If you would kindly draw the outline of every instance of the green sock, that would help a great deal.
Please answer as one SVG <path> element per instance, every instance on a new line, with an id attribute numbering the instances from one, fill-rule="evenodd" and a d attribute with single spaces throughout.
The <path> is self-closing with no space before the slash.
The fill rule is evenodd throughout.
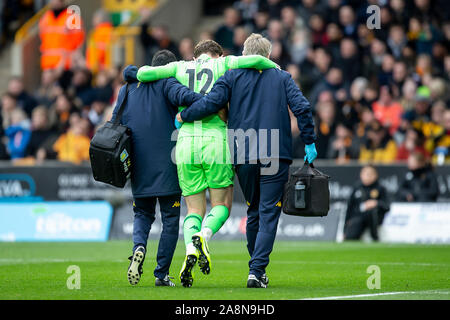
<path id="1" fill-rule="evenodd" d="M 229 211 L 227 207 L 222 205 L 218 205 L 218 206 L 213 207 L 207 216 L 206 215 L 205 221 L 203 225 L 203 228 L 208 228 L 212 230 L 212 231 L 214 235 L 223 225 L 225 223 L 229 216 Z"/>
<path id="2" fill-rule="evenodd" d="M 199 215 L 195 213 L 189 213 L 184 220 L 183 227 L 184 239 L 186 246 L 190 243 L 192 242 L 192 237 L 193 235 L 201 230 L 202 221 L 202 217 Z"/>

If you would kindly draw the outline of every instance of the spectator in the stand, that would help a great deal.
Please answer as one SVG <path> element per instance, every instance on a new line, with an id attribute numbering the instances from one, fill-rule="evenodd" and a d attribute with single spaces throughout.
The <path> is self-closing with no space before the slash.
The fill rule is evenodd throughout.
<path id="1" fill-rule="evenodd" d="M 409 17 L 410 16 L 406 6 L 405 5 L 405 1 L 403 0 L 390 0 L 390 5 L 392 9 L 393 21 L 398 24 L 403 25 L 401 26 L 407 27 L 408 16 Z"/>
<path id="2" fill-rule="evenodd" d="M 421 153 L 428 158 L 429 155 L 424 146 L 425 142 L 425 137 L 422 131 L 411 128 L 406 131 L 405 139 L 398 149 L 397 153 L 396 160 L 401 161 L 406 161 L 409 157 L 411 153 Z"/>
<path id="3" fill-rule="evenodd" d="M 67 129 L 69 125 L 69 119 L 71 114 L 76 111 L 76 109 L 72 101 L 67 94 L 63 93 L 58 95 L 54 104 L 50 109 L 50 118 L 51 124 L 54 130 L 55 130 L 59 133 L 63 133 Z"/>
<path id="4" fill-rule="evenodd" d="M 443 112 L 441 124 L 443 128 L 441 132 L 431 139 L 431 145 L 430 149 L 432 150 L 433 154 L 433 163 L 436 163 L 440 165 L 450 162 L 450 110 L 447 109 Z"/>
<path id="5" fill-rule="evenodd" d="M 316 132 L 317 140 L 317 159 L 325 159 L 327 156 L 328 149 L 332 135 L 335 130 L 335 105 L 331 102 L 319 102 L 316 108 L 317 110 Z"/>
<path id="6" fill-rule="evenodd" d="M 301 0 L 303 1 L 298 1 L 301 4 L 298 6 L 298 10 L 303 21 L 306 23 L 310 20 L 310 17 L 314 14 L 324 15 L 325 13 L 325 9 L 322 4 L 323 4 L 323 1 L 313 0 Z M 296 4 L 297 1 L 296 1 L 292 1 L 293 4 Z"/>
<path id="7" fill-rule="evenodd" d="M 361 169 L 360 176 L 360 181 L 356 184 L 348 202 L 344 228 L 344 240 L 359 240 L 366 229 L 369 229 L 371 237 L 375 241 L 379 241 L 378 228 L 382 223 L 385 215 L 389 210 L 389 201 L 386 189 L 379 183 L 378 174 L 376 168 L 371 165 L 366 165 Z"/>
<path id="8" fill-rule="evenodd" d="M 193 38 L 185 37 L 180 41 L 178 49 L 182 60 L 189 61 L 193 60 L 194 56 L 193 51 L 194 53 L 194 43 L 192 39 Z"/>
<path id="9" fill-rule="evenodd" d="M 72 122 L 67 132 L 59 137 L 53 146 L 53 148 L 57 155 L 58 160 L 63 161 L 72 162 L 78 164 L 84 161 L 89 161 L 89 152 L 90 140 L 88 136 L 90 129 L 90 124 L 88 120 L 83 118 L 79 118 Z"/>
<path id="10" fill-rule="evenodd" d="M 417 89 L 415 99 L 414 109 L 407 112 L 407 117 L 411 120 L 413 127 L 419 130 L 423 129 L 424 124 L 430 121 L 430 104 L 431 106 L 430 92 L 429 88 L 425 86 L 422 86 Z"/>
<path id="11" fill-rule="evenodd" d="M 376 121 L 372 110 L 368 107 L 363 107 L 361 111 L 360 112 L 360 122 L 357 124 L 356 129 L 356 135 L 358 138 L 363 140 L 366 136 L 369 129 L 374 121 Z"/>
<path id="12" fill-rule="evenodd" d="M 309 21 L 309 25 L 311 29 L 311 38 L 313 46 L 327 46 L 328 44 L 328 36 L 326 30 L 326 25 L 324 19 L 320 16 L 321 15 L 315 14 L 311 16 Z"/>
<path id="13" fill-rule="evenodd" d="M 363 77 L 356 77 L 358 78 L 354 79 L 350 87 L 350 98 L 352 103 L 359 115 L 364 107 L 368 107 L 369 105 L 365 99 L 364 97 L 364 93 L 368 87 L 369 83 L 367 79 Z"/>
<path id="14" fill-rule="evenodd" d="M 425 81 L 431 77 L 433 73 L 433 68 L 431 58 L 431 56 L 427 54 L 421 54 L 417 56 L 415 68 L 415 77 L 418 78 L 417 80 Z"/>
<path id="15" fill-rule="evenodd" d="M 303 72 L 302 76 L 300 80 L 303 88 L 305 92 L 309 92 L 314 85 L 323 80 L 330 67 L 332 59 L 330 53 L 325 49 L 319 46 L 316 50 L 309 49 L 306 59 L 302 62 L 301 68 Z"/>
<path id="16" fill-rule="evenodd" d="M 407 78 L 403 84 L 403 85 L 401 89 L 401 97 L 399 102 L 401 103 L 404 111 L 407 112 L 413 109 L 414 109 L 415 101 L 417 86 L 416 82 L 411 78 Z M 395 84 L 394 87 L 395 89 Z"/>
<path id="17" fill-rule="evenodd" d="M 392 86 L 393 93 L 395 98 L 400 98 L 402 93 L 402 88 L 406 80 L 408 75 L 408 71 L 406 63 L 403 61 L 395 61 L 393 66 L 392 73 L 392 79 L 390 83 L 391 88 Z"/>
<path id="18" fill-rule="evenodd" d="M 89 106 L 92 102 L 95 95 L 95 91 L 92 87 L 92 73 L 88 69 L 84 68 L 76 68 L 73 72 L 70 85 L 67 89 L 67 92 L 74 100 L 75 105 L 80 109 L 84 106 Z"/>
<path id="19" fill-rule="evenodd" d="M 292 40 L 290 45 L 288 49 L 290 57 L 290 61 L 296 64 L 301 64 L 306 58 L 309 50 L 309 46 L 307 34 L 305 30 L 299 29 L 295 30 L 292 36 Z"/>
<path id="20" fill-rule="evenodd" d="M 387 52 L 386 44 L 380 40 L 375 38 L 371 43 L 370 48 L 370 53 L 364 57 L 363 62 L 363 76 L 367 78 L 372 81 L 373 81 L 378 72 L 381 67 L 382 62 L 384 56 Z"/>
<path id="21" fill-rule="evenodd" d="M 230 7 L 224 10 L 224 24 L 220 26 L 217 30 L 214 35 L 214 40 L 220 44 L 223 48 L 229 51 L 233 50 L 233 45 L 234 29 L 239 25 L 240 21 L 240 15 L 238 10 L 232 7 Z"/>
<path id="22" fill-rule="evenodd" d="M 62 69 L 67 70 L 71 68 L 75 60 L 82 55 L 80 51 L 85 37 L 82 20 L 79 14 L 69 11 L 64 0 L 49 0 L 50 9 L 42 17 L 39 22 L 39 33 L 41 41 L 40 52 L 41 50 L 41 70 L 52 69 Z M 71 28 L 66 28 L 69 24 Z"/>
<path id="23" fill-rule="evenodd" d="M 54 88 L 56 85 L 57 79 L 57 75 L 55 71 L 56 70 L 49 69 L 42 71 L 40 84 L 37 90 L 35 91 L 34 96 L 38 105 L 43 105 L 49 108 L 53 102 L 55 97 L 54 94 L 55 91 Z"/>
<path id="24" fill-rule="evenodd" d="M 341 26 L 345 36 L 356 38 L 357 32 L 357 24 L 356 17 L 354 11 L 351 6 L 347 5 L 340 7 L 339 14 L 339 22 Z"/>
<path id="25" fill-rule="evenodd" d="M 340 54 L 341 58 L 338 64 L 343 72 L 343 77 L 345 83 L 351 83 L 355 78 L 361 74 L 360 63 L 359 59 L 358 50 L 354 40 L 350 38 L 344 38 L 341 42 L 340 50 Z"/>
<path id="26" fill-rule="evenodd" d="M 385 86 L 389 85 L 392 81 L 394 64 L 395 64 L 395 60 L 393 56 L 389 54 L 385 54 L 383 57 L 381 67 L 378 72 L 377 76 L 378 80 L 378 84 L 381 86 Z"/>
<path id="27" fill-rule="evenodd" d="M 12 113 L 16 108 L 17 110 L 17 101 L 15 97 L 9 93 L 5 93 L 2 95 L 1 104 L 1 112 L 2 124 L 1 122 L 2 131 L 6 130 L 6 128 L 10 126 L 12 122 L 11 117 L 12 117 Z"/>
<path id="28" fill-rule="evenodd" d="M 259 8 L 259 1 L 257 0 L 241 0 L 234 3 L 234 8 L 235 8 L 239 11 L 242 21 L 242 23 L 248 27 L 250 27 L 254 25 L 254 18 Z"/>
<path id="29" fill-rule="evenodd" d="M 388 34 L 388 32 L 392 23 L 393 18 L 391 13 L 391 9 L 387 6 L 382 6 L 380 9 L 380 23 L 383 27 L 373 29 L 375 37 L 381 40 L 385 43 L 387 42 Z M 375 1 L 377 0 L 373 0 L 371 1 Z"/>
<path id="30" fill-rule="evenodd" d="M 145 61 L 150 61 L 155 53 L 160 50 L 165 49 L 169 50 L 179 57 L 179 54 L 177 46 L 172 40 L 169 35 L 168 31 L 168 27 L 165 25 L 155 25 L 149 28 L 149 19 L 152 13 L 152 9 L 144 8 L 140 11 L 141 19 L 141 28 L 140 39 L 145 51 Z"/>
<path id="31" fill-rule="evenodd" d="M 375 118 L 385 127 L 389 129 L 390 134 L 392 134 L 398 129 L 403 111 L 401 104 L 393 100 L 392 93 L 392 89 L 388 86 L 383 86 L 380 90 L 380 95 L 379 100 L 373 103 L 372 108 L 374 112 Z"/>
<path id="32" fill-rule="evenodd" d="M 334 23 L 327 24 L 326 31 L 328 43 L 326 47 L 326 48 L 330 53 L 335 61 L 339 59 L 340 49 L 340 42 L 343 37 L 342 31 L 341 30 L 338 25 Z"/>
<path id="33" fill-rule="evenodd" d="M 267 0 L 264 9 L 269 13 L 269 17 L 272 19 L 276 19 L 280 18 L 281 14 L 281 10 L 284 5 L 283 1 L 281 0 Z"/>
<path id="34" fill-rule="evenodd" d="M 394 57 L 397 59 L 401 57 L 403 53 L 403 49 L 406 45 L 407 41 L 403 26 L 399 25 L 394 25 L 390 27 L 389 32 L 389 36 L 387 40 L 387 43 Z"/>
<path id="35" fill-rule="evenodd" d="M 281 42 L 277 41 L 273 41 L 275 42 L 272 42 L 272 50 L 270 58 L 282 68 L 280 69 L 286 69 L 286 67 L 290 60 L 290 56 L 286 49 Z"/>
<path id="36" fill-rule="evenodd" d="M 325 13 L 326 21 L 327 21 L 331 23 L 338 24 L 339 22 L 339 8 L 340 8 L 342 4 L 342 0 L 328 0 L 328 5 L 326 9 L 326 15 Z"/>
<path id="37" fill-rule="evenodd" d="M 95 79 L 94 87 L 94 91 L 93 95 L 96 96 L 92 99 L 100 99 L 108 103 L 111 99 L 113 95 L 113 81 L 112 76 L 107 70 L 103 70 L 98 73 Z"/>
<path id="38" fill-rule="evenodd" d="M 5 134 L 8 140 L 7 148 L 9 153 L 12 160 L 23 158 L 25 155 L 26 148 L 30 139 L 31 134 L 30 127 L 30 123 L 25 112 L 21 109 L 17 108 L 12 111 L 11 116 L 11 125 L 5 130 Z"/>
<path id="39" fill-rule="evenodd" d="M 199 41 L 210 40 L 212 40 L 214 37 L 212 32 L 207 30 L 203 31 L 202 31 L 199 36 Z"/>
<path id="40" fill-rule="evenodd" d="M 447 81 L 450 81 L 450 54 L 444 57 L 444 72 Z"/>
<path id="41" fill-rule="evenodd" d="M 37 103 L 34 97 L 27 93 L 24 87 L 23 80 L 17 77 L 14 77 L 9 81 L 8 86 L 8 92 L 15 97 L 17 102 L 17 106 L 21 108 L 26 112 L 27 116 L 30 116 L 33 109 L 37 104 Z"/>
<path id="42" fill-rule="evenodd" d="M 109 52 L 112 38 L 113 26 L 110 20 L 110 17 L 108 13 L 102 9 L 98 9 L 93 16 L 93 29 L 87 44 L 86 55 L 86 63 L 88 68 L 94 73 L 96 73 L 100 70 L 107 68 L 110 61 Z"/>
<path id="43" fill-rule="evenodd" d="M 50 138 L 56 134 L 50 127 L 48 112 L 47 108 L 44 106 L 39 106 L 34 109 L 32 113 L 31 124 L 31 137 L 26 149 L 26 156 L 36 157 L 37 152 L 40 148 L 44 147 L 44 145 Z"/>
<path id="44" fill-rule="evenodd" d="M 356 140 L 354 142 L 353 139 L 354 139 L 352 130 L 342 123 L 339 123 L 336 127 L 334 136 L 330 138 L 327 156 L 328 159 L 335 159 L 338 164 L 347 163 L 349 160 L 357 158 L 358 154 L 358 150 Z"/>
<path id="45" fill-rule="evenodd" d="M 287 6 L 282 9 L 281 14 L 281 22 L 286 38 L 289 39 L 293 36 L 294 32 L 302 27 L 303 27 L 304 23 L 298 17 L 297 11 L 293 8 L 293 7 Z"/>
<path id="46" fill-rule="evenodd" d="M 436 201 L 439 195 L 439 190 L 436 176 L 431 166 L 427 162 L 425 156 L 421 153 L 412 153 L 408 159 L 408 171 L 404 179 L 401 183 L 397 195 L 397 201 L 410 202 L 432 202 Z"/>
<path id="47" fill-rule="evenodd" d="M 233 44 L 233 48 L 231 52 L 232 54 L 237 56 L 242 55 L 243 47 L 244 43 L 248 36 L 248 33 L 245 27 L 238 27 L 234 29 Z"/>
<path id="48" fill-rule="evenodd" d="M 267 36 L 267 30 L 269 19 L 269 15 L 267 11 L 263 10 L 259 10 L 255 15 L 254 24 L 254 32 L 257 33 Z"/>
<path id="49" fill-rule="evenodd" d="M 386 128 L 383 127 L 378 121 L 374 121 L 368 129 L 360 150 L 359 160 L 360 162 L 383 163 L 390 163 L 394 161 L 396 157 L 397 151 L 397 147 L 395 143 L 391 138 Z"/>
<path id="50" fill-rule="evenodd" d="M 331 67 L 327 73 L 325 79 L 317 83 L 313 88 L 310 94 L 310 100 L 313 109 L 318 99 L 319 94 L 324 91 L 331 91 L 333 95 L 336 100 L 340 100 L 338 96 L 339 92 L 342 92 L 343 86 L 343 78 L 342 69 L 335 67 Z"/>
<path id="51" fill-rule="evenodd" d="M 104 113 L 108 105 L 108 102 L 103 99 L 101 98 L 103 97 L 99 97 L 95 98 L 88 113 L 88 118 L 93 125 L 96 126 L 101 123 L 103 123 Z"/>
<path id="52" fill-rule="evenodd" d="M 267 34 L 270 40 L 273 41 L 284 41 L 284 35 L 285 37 L 283 26 L 280 20 L 270 20 L 268 26 Z"/>

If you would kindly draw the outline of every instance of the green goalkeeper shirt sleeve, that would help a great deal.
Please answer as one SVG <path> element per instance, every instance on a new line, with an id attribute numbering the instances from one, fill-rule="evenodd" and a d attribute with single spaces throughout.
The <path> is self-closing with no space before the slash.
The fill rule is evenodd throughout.
<path id="1" fill-rule="evenodd" d="M 163 66 L 154 67 L 148 66 L 144 66 L 140 68 L 137 73 L 137 79 L 141 82 L 149 82 L 167 78 L 175 77 L 177 70 L 177 62 L 173 62 Z"/>
<path id="2" fill-rule="evenodd" d="M 250 68 L 261 70 L 273 68 L 277 68 L 279 66 L 269 59 L 259 55 L 248 55 L 246 56 L 228 56 L 225 58 L 227 69 Z"/>

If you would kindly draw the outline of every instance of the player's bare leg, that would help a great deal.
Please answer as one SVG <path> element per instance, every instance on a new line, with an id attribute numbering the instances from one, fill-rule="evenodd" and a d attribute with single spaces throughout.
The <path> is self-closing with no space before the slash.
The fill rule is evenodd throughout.
<path id="1" fill-rule="evenodd" d="M 211 210 L 206 217 L 201 231 L 193 235 L 192 240 L 195 247 L 198 251 L 198 263 L 201 270 L 204 274 L 209 274 L 211 269 L 211 259 L 208 246 L 208 242 L 211 238 L 222 226 L 228 218 L 231 207 L 233 192 L 233 186 L 226 187 L 228 188 L 209 189 L 212 210 Z"/>
<path id="2" fill-rule="evenodd" d="M 192 270 L 198 259 L 199 255 L 197 250 L 193 244 L 192 239 L 193 235 L 201 230 L 202 221 L 206 211 L 206 192 L 205 190 L 199 193 L 185 197 L 186 203 L 188 208 L 188 212 L 183 224 L 183 230 L 186 247 L 186 255 L 180 274 L 180 278 L 181 282 L 184 287 L 191 287 L 193 282 L 193 275 Z"/>

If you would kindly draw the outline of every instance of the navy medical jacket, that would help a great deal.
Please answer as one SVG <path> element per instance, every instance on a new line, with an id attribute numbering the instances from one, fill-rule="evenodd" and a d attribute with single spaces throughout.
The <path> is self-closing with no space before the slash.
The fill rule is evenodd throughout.
<path id="1" fill-rule="evenodd" d="M 250 69 L 229 70 L 220 78 L 215 83 L 210 93 L 189 107 L 182 111 L 181 116 L 183 121 L 190 122 L 201 119 L 223 108 L 225 104 L 229 101 L 228 129 L 233 129 L 236 135 L 238 128 L 248 133 L 252 129 L 256 130 L 258 144 L 252 143 L 246 138 L 245 151 L 242 150 L 242 144 L 238 144 L 236 139 L 230 141 L 234 146 L 235 162 L 236 155 L 245 153 L 245 162 L 271 158 L 278 158 L 292 161 L 292 141 L 290 120 L 288 106 L 297 119 L 301 137 L 305 144 L 312 144 L 316 139 L 310 104 L 287 72 L 277 69 L 269 69 L 262 71 Z M 277 150 L 272 148 L 270 135 L 272 129 L 278 129 L 279 141 L 279 155 L 271 154 L 270 150 Z M 266 143 L 260 139 L 266 132 L 260 129 L 267 129 Z M 251 154 L 248 150 L 255 148 L 262 149 L 263 143 L 266 150 L 254 150 Z"/>
<path id="2" fill-rule="evenodd" d="M 171 154 L 177 141 L 171 141 L 172 134 L 175 129 L 174 121 L 179 105 L 189 105 L 204 96 L 193 92 L 173 78 L 165 79 L 147 83 L 139 83 L 136 77 L 138 68 L 134 66 L 128 66 L 124 71 L 124 79 L 128 82 L 129 88 L 128 98 L 122 118 L 121 123 L 131 129 L 131 138 L 132 148 L 131 157 L 132 165 L 131 184 L 133 196 L 137 198 L 155 196 L 161 196 L 177 194 L 181 193 L 178 182 L 176 166 L 171 159 Z M 125 85 L 120 90 L 113 116 L 113 120 L 125 95 Z"/>

